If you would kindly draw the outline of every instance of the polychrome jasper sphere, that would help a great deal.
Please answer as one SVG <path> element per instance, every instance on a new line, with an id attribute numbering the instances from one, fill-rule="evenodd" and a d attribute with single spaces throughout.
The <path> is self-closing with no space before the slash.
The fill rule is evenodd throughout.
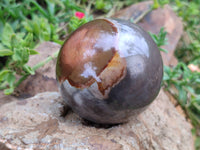
<path id="1" fill-rule="evenodd" d="M 85 24 L 72 33 L 63 45 L 57 59 L 56 74 L 62 96 L 67 105 L 71 107 L 73 111 L 83 118 L 96 123 L 105 124 L 114 124 L 126 122 L 135 110 L 141 110 L 155 99 L 160 89 L 163 73 L 163 65 L 161 56 L 157 46 L 147 32 L 146 32 L 138 26 L 127 21 L 115 19 L 97 19 Z"/>

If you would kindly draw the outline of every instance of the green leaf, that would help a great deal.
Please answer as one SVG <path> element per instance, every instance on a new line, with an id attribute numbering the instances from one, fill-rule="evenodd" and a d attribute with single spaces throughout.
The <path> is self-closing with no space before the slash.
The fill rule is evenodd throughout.
<path id="1" fill-rule="evenodd" d="M 168 74 L 164 72 L 163 79 L 163 81 L 169 80 L 170 78 Z"/>
<path id="2" fill-rule="evenodd" d="M 11 70 L 2 70 L 0 73 L 0 81 L 3 81 L 8 74 L 11 73 Z"/>
<path id="3" fill-rule="evenodd" d="M 12 58 L 14 61 L 21 62 L 22 62 L 22 56 L 21 58 L 22 51 L 19 49 L 15 49 L 14 52 L 13 56 L 12 54 Z"/>
<path id="4" fill-rule="evenodd" d="M 194 94 L 195 92 L 196 91 L 192 88 L 194 87 L 188 86 L 186 86 L 186 88 L 190 93 Z"/>
<path id="5" fill-rule="evenodd" d="M 3 57 L 4 56 L 8 56 L 13 55 L 13 51 L 8 49 L 2 49 L 4 50 L 0 50 L 0 56 Z"/>
<path id="6" fill-rule="evenodd" d="M 167 53 L 168 53 L 168 51 L 162 48 L 159 48 L 159 50 L 164 52 Z"/>
<path id="7" fill-rule="evenodd" d="M 28 33 L 24 40 L 23 45 L 23 46 L 28 47 L 32 44 L 33 40 L 33 34 L 32 33 Z"/>
<path id="8" fill-rule="evenodd" d="M 160 51 L 166 52 L 167 54 L 168 51 L 160 47 L 166 45 L 167 45 L 167 37 L 166 39 L 167 32 L 163 30 L 165 29 L 162 27 L 159 32 L 158 35 L 154 34 L 149 32 L 150 35 L 158 47 Z"/>
<path id="9" fill-rule="evenodd" d="M 36 50 L 29 49 L 29 53 L 30 55 L 34 55 L 39 54 Z"/>
<path id="10" fill-rule="evenodd" d="M 2 39 L 2 43 L 6 46 L 10 48 L 11 48 L 11 43 L 10 45 L 11 41 L 11 37 L 14 33 L 14 32 L 10 24 L 6 23 L 4 29 L 3 28 Z"/>
<path id="11" fill-rule="evenodd" d="M 105 2 L 102 0 L 97 0 L 95 4 L 95 8 L 99 10 L 103 10 L 105 6 Z"/>
<path id="12" fill-rule="evenodd" d="M 9 84 L 9 86 L 13 86 L 16 79 L 16 78 L 13 72 L 9 73 L 7 77 L 7 81 Z"/>
<path id="13" fill-rule="evenodd" d="M 22 23 L 24 27 L 27 31 L 27 32 L 32 33 L 33 31 L 33 29 L 31 25 L 30 26 L 31 22 L 28 20 L 24 21 L 26 22 L 22 22 Z"/>
<path id="14" fill-rule="evenodd" d="M 194 113 L 191 108 L 187 108 L 187 112 L 190 118 L 193 123 L 193 125 L 198 126 L 200 123 L 200 116 L 199 118 L 198 114 Z"/>
<path id="15" fill-rule="evenodd" d="M 14 52 L 13 57 L 12 55 L 13 60 L 23 65 L 24 64 L 28 62 L 29 58 L 29 49 L 27 48 L 24 48 L 20 49 L 15 49 Z"/>
<path id="16" fill-rule="evenodd" d="M 179 98 L 178 96 L 180 104 L 183 106 L 185 106 L 187 103 L 187 94 L 185 90 L 184 91 L 183 87 L 180 86 L 177 88 L 179 92 Z"/>
<path id="17" fill-rule="evenodd" d="M 200 137 L 198 137 L 197 139 L 196 137 L 195 144 L 196 150 L 200 149 Z"/>
<path id="18" fill-rule="evenodd" d="M 194 102 L 193 105 L 194 109 L 196 110 L 197 114 L 200 114 L 200 105 L 196 102 Z M 199 120 L 200 120 L 200 119 L 199 118 Z"/>
<path id="19" fill-rule="evenodd" d="M 15 34 L 14 33 L 11 37 L 11 44 L 12 48 L 18 47 L 19 44 L 20 46 L 19 38 L 18 40 Z"/>
<path id="20" fill-rule="evenodd" d="M 156 9 L 160 7 L 158 0 L 154 0 L 153 7 L 153 9 Z"/>
<path id="21" fill-rule="evenodd" d="M 4 94 L 7 95 L 9 95 L 13 93 L 14 91 L 14 87 L 10 87 L 10 88 L 4 90 Z"/>
<path id="22" fill-rule="evenodd" d="M 6 49 L 5 48 L 2 44 L 1 42 L 0 45 L 0 50 L 2 49 Z"/>
<path id="23" fill-rule="evenodd" d="M 21 56 L 23 64 L 27 63 L 29 59 L 29 49 L 28 48 L 24 48 L 23 50 L 22 48 Z"/>

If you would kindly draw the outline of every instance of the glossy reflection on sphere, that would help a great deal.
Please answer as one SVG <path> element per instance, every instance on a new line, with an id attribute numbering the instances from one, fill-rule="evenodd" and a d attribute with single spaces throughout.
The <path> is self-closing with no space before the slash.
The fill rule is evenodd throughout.
<path id="1" fill-rule="evenodd" d="M 156 97 L 160 89 L 163 73 L 163 65 L 160 53 L 156 45 L 149 35 L 138 26 L 127 21 L 111 19 L 99 19 L 90 22 L 82 26 L 75 31 L 70 36 L 65 42 L 61 49 L 57 60 L 56 73 L 57 78 L 64 101 L 80 116 L 85 119 L 98 123 L 107 124 L 113 124 L 126 122 L 131 114 L 136 110 L 139 110 L 152 102 Z"/>

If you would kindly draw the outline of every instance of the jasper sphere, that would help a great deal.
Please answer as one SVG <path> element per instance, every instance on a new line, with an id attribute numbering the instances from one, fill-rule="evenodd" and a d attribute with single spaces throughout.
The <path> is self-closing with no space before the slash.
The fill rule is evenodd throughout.
<path id="1" fill-rule="evenodd" d="M 61 93 L 64 100 L 72 109 L 76 113 L 81 117 L 90 121 L 103 124 L 113 124 L 126 122 L 131 115 L 137 110 L 139 110 L 145 107 L 155 99 L 159 92 L 163 75 L 163 64 L 159 49 L 148 33 L 138 26 L 128 21 L 113 19 L 97 19 L 85 24 L 72 33 L 64 43 L 57 58 L 56 75 Z"/>

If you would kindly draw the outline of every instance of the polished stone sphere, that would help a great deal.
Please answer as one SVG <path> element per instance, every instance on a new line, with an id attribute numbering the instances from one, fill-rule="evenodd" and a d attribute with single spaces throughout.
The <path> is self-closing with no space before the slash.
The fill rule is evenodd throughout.
<path id="1" fill-rule="evenodd" d="M 135 110 L 141 110 L 149 104 L 155 99 L 159 92 L 163 75 L 163 64 L 159 49 L 149 34 L 138 26 L 128 21 L 113 19 L 97 19 L 85 24 L 72 33 L 64 43 L 57 58 L 56 75 L 60 90 L 63 98 L 67 105 L 71 107 L 73 111 L 83 118 L 96 123 L 107 124 L 113 124 L 126 122 L 131 115 L 134 115 Z"/>

